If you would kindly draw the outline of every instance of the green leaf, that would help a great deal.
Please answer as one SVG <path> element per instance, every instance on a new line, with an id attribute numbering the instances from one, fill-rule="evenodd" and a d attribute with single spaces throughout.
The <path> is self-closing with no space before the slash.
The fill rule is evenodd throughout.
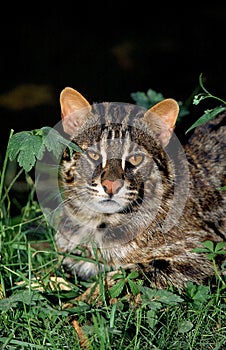
<path id="1" fill-rule="evenodd" d="M 0 300 L 0 310 L 4 311 L 8 311 L 10 308 L 14 308 L 17 307 L 18 303 L 20 302 L 24 303 L 28 305 L 33 305 L 37 304 L 35 302 L 38 300 L 45 299 L 40 294 L 32 292 L 28 290 L 24 290 L 26 291 L 21 291 L 17 293 L 14 294 L 8 298 L 7 298 Z"/>
<path id="2" fill-rule="evenodd" d="M 9 142 L 8 149 L 9 158 L 12 162 L 15 158 L 19 164 L 26 172 L 30 171 L 35 164 L 37 160 L 41 160 L 46 149 L 50 152 L 52 152 L 57 159 L 61 156 L 65 148 L 68 147 L 70 152 L 76 151 L 81 152 L 81 148 L 73 142 L 66 139 L 62 136 L 56 130 L 49 127 L 43 127 L 43 128 L 30 131 L 24 131 L 14 134 L 11 138 Z"/>
<path id="3" fill-rule="evenodd" d="M 202 242 L 203 249 L 202 247 L 198 247 L 193 249 L 193 252 L 200 253 L 210 253 L 206 255 L 207 259 L 212 260 L 216 255 L 214 244 L 212 241 L 208 240 L 204 242 Z"/>
<path id="4" fill-rule="evenodd" d="M 213 119 L 220 113 L 226 110 L 226 107 L 218 107 L 211 110 L 206 110 L 202 116 L 193 124 L 192 125 L 185 133 L 186 134 L 193 129 L 199 126 L 208 122 Z"/>
<path id="5" fill-rule="evenodd" d="M 200 247 L 199 247 L 192 249 L 192 252 L 197 253 L 205 253 L 209 252 L 209 249 Z"/>
<path id="6" fill-rule="evenodd" d="M 215 251 L 215 252 L 220 253 L 220 250 L 221 252 L 223 248 L 226 248 L 226 242 L 219 242 L 216 244 Z M 223 253 L 226 253 L 225 249 L 224 251 L 223 249 Z"/>
<path id="7" fill-rule="evenodd" d="M 48 127 L 44 127 L 41 129 L 43 132 L 43 141 L 46 148 L 49 152 L 53 152 L 54 156 L 58 159 L 62 154 L 63 150 L 62 149 L 62 144 L 58 141 L 58 137 L 59 133 L 54 129 L 52 129 Z"/>
<path id="8" fill-rule="evenodd" d="M 186 333 L 190 331 L 193 327 L 193 323 L 189 321 L 185 320 L 186 321 L 182 321 L 179 325 L 178 328 L 178 332 L 181 333 Z"/>
<path id="9" fill-rule="evenodd" d="M 187 284 L 186 288 L 186 292 L 189 297 L 190 298 L 192 299 L 192 303 L 195 308 L 200 307 L 200 304 L 206 303 L 210 298 L 211 297 L 210 293 L 210 289 L 209 286 L 199 285 L 198 286 L 193 283 L 189 281 Z"/>
<path id="10" fill-rule="evenodd" d="M 30 135 L 31 134 L 27 131 L 22 131 L 24 132 L 21 132 L 14 134 L 11 138 L 9 142 L 8 148 L 8 152 L 9 158 L 11 161 L 15 159 L 17 156 L 20 150 L 21 145 L 27 140 L 25 139 L 29 139 Z"/>
<path id="11" fill-rule="evenodd" d="M 138 295 L 140 291 L 139 287 L 136 283 L 129 279 L 128 278 L 128 283 L 130 287 L 130 289 L 132 293 L 134 296 Z"/>
<path id="12" fill-rule="evenodd" d="M 71 141 L 65 138 L 56 130 L 49 127 L 43 127 L 41 130 L 43 131 L 44 139 L 43 141 L 45 146 L 49 152 L 53 152 L 54 156 L 58 159 L 62 154 L 65 148 L 68 147 L 68 148 L 78 152 L 82 152 L 81 148 L 78 145 Z"/>
<path id="13" fill-rule="evenodd" d="M 112 279 L 116 280 L 117 279 L 124 279 L 124 278 L 123 274 L 119 273 L 115 273 L 112 277 Z"/>
<path id="14" fill-rule="evenodd" d="M 213 260 L 216 256 L 217 254 L 213 252 L 213 253 L 206 254 L 206 258 L 209 260 Z"/>
<path id="15" fill-rule="evenodd" d="M 197 286 L 196 292 L 194 296 L 193 295 L 193 299 L 196 303 L 198 302 L 200 304 L 206 303 L 210 298 L 211 297 L 210 295 L 210 291 L 208 286 L 204 286 L 200 285 L 201 286 Z"/>
<path id="16" fill-rule="evenodd" d="M 151 105 L 153 105 L 163 100 L 164 99 L 164 95 L 163 97 L 162 93 L 158 93 L 152 89 L 150 89 L 147 91 L 147 95 L 149 99 L 149 100 L 151 103 Z"/>
<path id="17" fill-rule="evenodd" d="M 218 242 L 215 247 L 214 244 L 212 241 L 208 240 L 204 242 L 202 242 L 203 248 L 202 247 L 198 247 L 193 249 L 193 252 L 200 253 L 208 253 L 206 256 L 208 260 L 211 260 L 215 258 L 216 256 L 217 255 L 222 254 L 226 254 L 226 250 L 223 249 L 226 247 L 226 243 L 224 242 Z"/>
<path id="18" fill-rule="evenodd" d="M 171 306 L 177 305 L 179 303 L 183 302 L 183 299 L 179 296 L 169 291 L 165 290 L 157 289 L 153 289 L 146 287 L 144 287 L 140 286 L 140 290 L 142 294 L 141 297 L 144 303 L 147 304 L 148 304 L 154 301 L 165 304 Z"/>
<path id="19" fill-rule="evenodd" d="M 17 160 L 20 166 L 23 167 L 26 172 L 30 171 L 35 164 L 35 163 L 37 159 L 41 160 L 44 151 L 44 147 L 40 138 L 33 135 L 31 136 L 24 144 L 21 148 L 18 155 Z"/>
<path id="20" fill-rule="evenodd" d="M 153 310 L 148 310 L 147 315 L 147 321 L 151 329 L 154 329 L 158 322 L 158 317 L 155 311 Z"/>
<path id="21" fill-rule="evenodd" d="M 221 250 L 219 251 L 215 252 L 218 254 L 226 254 L 226 250 Z"/>
<path id="22" fill-rule="evenodd" d="M 138 272 L 134 270 L 135 271 L 130 272 L 127 277 L 129 279 L 134 279 L 138 277 L 139 275 L 139 273 Z"/>
<path id="23" fill-rule="evenodd" d="M 169 291 L 165 290 L 159 290 L 158 296 L 159 294 L 159 300 L 160 302 L 170 306 L 174 306 L 178 304 L 179 303 L 183 302 L 183 299 L 179 296 Z"/>
<path id="24" fill-rule="evenodd" d="M 219 190 L 226 190 L 226 184 L 225 186 L 217 188 Z"/>
<path id="25" fill-rule="evenodd" d="M 188 296 L 193 299 L 194 295 L 195 295 L 197 288 L 197 286 L 193 283 L 194 282 L 188 281 L 185 289 L 187 293 Z"/>
<path id="26" fill-rule="evenodd" d="M 20 166 L 23 167 L 26 172 L 30 171 L 35 164 L 36 160 L 42 158 L 44 152 L 44 148 L 41 136 L 35 135 L 31 132 L 21 132 L 17 134 L 14 134 L 10 140 L 8 148 L 9 155 L 9 159 L 12 160 L 16 158 Z"/>
<path id="27" fill-rule="evenodd" d="M 146 110 L 149 106 L 149 100 L 146 94 L 143 92 L 137 91 L 139 92 L 132 93 L 130 94 L 132 98 L 136 103 L 136 104 L 145 108 Z"/>
<path id="28" fill-rule="evenodd" d="M 133 99 L 136 103 L 136 104 L 145 108 L 146 109 L 147 109 L 164 99 L 164 97 L 161 93 L 157 93 L 155 90 L 151 89 L 150 88 L 147 92 L 147 94 L 143 92 L 137 91 L 139 92 L 132 93 L 130 94 Z"/>
<path id="29" fill-rule="evenodd" d="M 214 252 L 214 243 L 212 241 L 208 240 L 204 242 L 202 242 L 202 245 L 207 248 L 210 252 Z"/>
<path id="30" fill-rule="evenodd" d="M 118 297 L 121 293 L 125 285 L 125 283 L 124 279 L 119 280 L 115 285 L 113 285 L 109 290 L 110 295 L 113 299 L 114 298 Z"/>
<path id="31" fill-rule="evenodd" d="M 162 308 L 162 304 L 159 302 L 153 301 L 148 305 L 151 310 L 157 311 L 161 309 Z"/>

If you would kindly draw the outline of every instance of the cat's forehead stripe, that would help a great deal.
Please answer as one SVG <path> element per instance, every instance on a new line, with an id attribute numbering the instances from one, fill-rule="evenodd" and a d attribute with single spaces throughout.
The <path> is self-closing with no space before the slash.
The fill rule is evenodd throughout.
<path id="1" fill-rule="evenodd" d="M 106 127 L 102 133 L 102 135 L 100 143 L 100 151 L 102 158 L 102 169 L 106 166 L 109 155 L 110 154 L 109 149 L 109 143 L 111 143 L 111 141 L 115 141 L 117 150 L 120 152 L 118 156 L 121 158 L 121 163 L 122 169 L 125 169 L 125 165 L 126 159 L 129 153 L 131 145 L 131 140 L 129 130 L 122 130 L 122 127 L 116 129 L 111 125 L 110 125 Z M 121 151 L 119 145 L 121 145 Z"/>
<path id="2" fill-rule="evenodd" d="M 134 120 L 138 118 L 142 115 L 144 114 L 144 109 L 140 106 L 123 103 L 109 103 L 104 103 L 98 104 L 93 104 L 92 107 L 92 112 L 94 116 L 98 116 L 98 120 L 102 123 L 105 124 L 107 120 L 109 123 L 126 125 L 128 124 L 133 125 Z"/>
<path id="3" fill-rule="evenodd" d="M 106 144 L 108 137 L 108 129 L 107 131 L 106 127 L 102 133 L 100 144 L 100 152 L 102 156 L 102 167 L 104 168 L 106 165 L 107 159 Z"/>

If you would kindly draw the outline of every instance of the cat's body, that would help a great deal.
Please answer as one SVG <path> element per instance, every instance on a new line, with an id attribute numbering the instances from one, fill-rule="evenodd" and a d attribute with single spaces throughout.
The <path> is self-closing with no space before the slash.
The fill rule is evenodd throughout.
<path id="1" fill-rule="evenodd" d="M 218 191 L 225 183 L 225 156 L 226 130 L 223 124 L 224 116 L 220 116 L 208 125 L 197 128 L 186 146 L 182 147 L 173 132 L 179 109 L 177 103 L 171 99 L 167 99 L 147 111 L 135 105 L 114 103 L 106 103 L 90 105 L 78 92 L 70 88 L 65 88 L 61 94 L 61 105 L 64 129 L 84 152 L 75 152 L 73 156 L 65 151 L 62 162 L 61 181 L 64 203 L 61 221 L 55 238 L 58 249 L 71 255 L 64 259 L 65 266 L 82 278 L 86 279 L 98 273 L 98 269 L 103 267 L 116 269 L 120 267 L 137 269 L 144 272 L 156 287 L 165 287 L 170 284 L 180 287 L 184 286 L 188 280 L 198 283 L 202 283 L 213 274 L 213 264 L 202 254 L 194 253 L 193 249 L 201 246 L 202 241 L 211 240 L 215 242 L 224 241 L 226 237 L 226 206 L 225 191 Z M 80 256 L 93 259 L 94 263 L 82 260 Z M 100 264 L 95 263 L 98 257 Z"/>

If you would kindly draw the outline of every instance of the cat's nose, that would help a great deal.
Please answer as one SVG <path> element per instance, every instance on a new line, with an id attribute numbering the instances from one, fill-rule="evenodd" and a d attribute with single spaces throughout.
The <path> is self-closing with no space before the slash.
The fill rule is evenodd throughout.
<path id="1" fill-rule="evenodd" d="M 106 179 L 102 182 L 102 186 L 105 192 L 110 196 L 111 196 L 119 192 L 119 191 L 122 187 L 124 182 L 120 179 L 114 180 L 114 181 Z"/>

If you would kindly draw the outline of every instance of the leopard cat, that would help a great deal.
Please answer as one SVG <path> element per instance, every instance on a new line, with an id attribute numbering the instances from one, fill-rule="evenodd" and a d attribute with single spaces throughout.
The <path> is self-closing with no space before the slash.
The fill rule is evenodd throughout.
<path id="1" fill-rule="evenodd" d="M 225 241 L 226 233 L 226 202 L 225 191 L 218 189 L 225 186 L 225 145 L 226 141 L 225 114 L 220 114 L 212 121 L 196 128 L 186 144 L 182 146 L 174 131 L 179 112 L 179 104 L 172 98 L 164 99 L 147 110 L 137 105 L 128 103 L 107 102 L 90 104 L 79 92 L 67 86 L 60 94 L 60 104 L 64 131 L 80 149 L 72 153 L 65 149 L 60 167 L 59 181 L 62 197 L 60 222 L 55 236 L 57 249 L 64 254 L 63 264 L 67 270 L 82 280 L 86 280 L 96 275 L 102 270 L 134 269 L 145 275 L 154 287 L 165 288 L 171 285 L 183 289 L 189 281 L 197 284 L 204 283 L 214 274 L 213 263 L 206 258 L 206 254 L 194 252 L 194 248 L 200 247 L 204 241 L 210 240 L 215 243 Z M 219 259 L 219 268 L 223 262 Z"/>

